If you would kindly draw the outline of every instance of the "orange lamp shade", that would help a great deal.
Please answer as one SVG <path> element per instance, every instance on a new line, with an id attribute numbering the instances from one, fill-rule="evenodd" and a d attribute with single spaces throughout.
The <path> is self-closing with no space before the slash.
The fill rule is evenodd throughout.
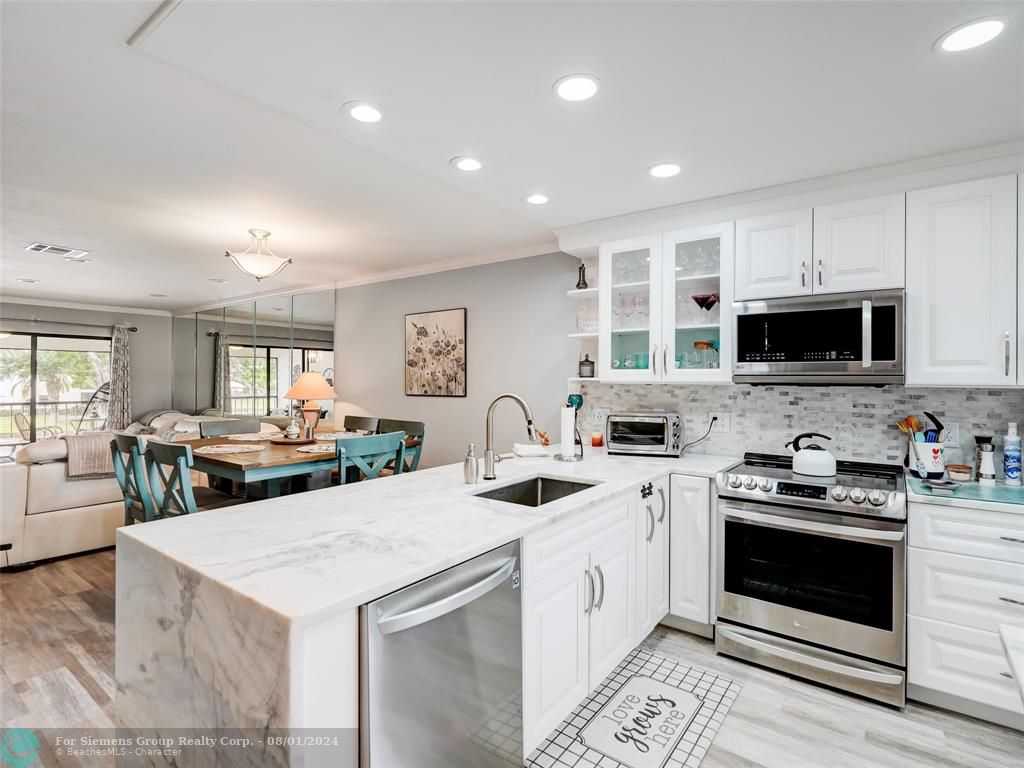
<path id="1" fill-rule="evenodd" d="M 296 380 L 285 395 L 285 399 L 298 400 L 332 400 L 337 398 L 337 393 L 320 373 L 307 371 Z"/>

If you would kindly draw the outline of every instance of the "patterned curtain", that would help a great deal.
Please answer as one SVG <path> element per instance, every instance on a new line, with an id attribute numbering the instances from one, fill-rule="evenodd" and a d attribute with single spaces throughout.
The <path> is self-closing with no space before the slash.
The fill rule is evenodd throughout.
<path id="1" fill-rule="evenodd" d="M 113 326 L 112 333 L 110 366 L 111 370 L 107 426 L 111 430 L 123 430 L 131 424 L 131 385 L 129 331 L 124 326 Z"/>
<path id="2" fill-rule="evenodd" d="M 229 412 L 229 403 L 226 394 L 230 390 L 229 380 L 228 339 L 226 335 L 219 332 L 215 334 L 214 359 L 213 407 L 220 410 L 224 415 Z"/>

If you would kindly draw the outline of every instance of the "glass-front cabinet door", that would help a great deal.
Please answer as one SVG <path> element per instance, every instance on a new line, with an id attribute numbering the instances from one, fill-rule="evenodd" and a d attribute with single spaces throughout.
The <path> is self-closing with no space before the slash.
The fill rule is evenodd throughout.
<path id="1" fill-rule="evenodd" d="M 730 382 L 732 353 L 732 305 L 734 223 L 728 222 L 665 233 L 662 250 L 662 358 L 658 362 L 665 381 Z"/>
<path id="2" fill-rule="evenodd" d="M 662 237 L 652 236 L 605 244 L 600 247 L 599 278 L 599 362 L 601 379 L 613 381 L 656 381 L 662 378 L 662 302 L 663 296 L 661 258 Z"/>

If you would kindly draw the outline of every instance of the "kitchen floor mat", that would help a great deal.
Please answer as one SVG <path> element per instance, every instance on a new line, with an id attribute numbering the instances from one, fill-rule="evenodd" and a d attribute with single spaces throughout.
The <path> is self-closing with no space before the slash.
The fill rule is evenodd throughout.
<path id="1" fill-rule="evenodd" d="M 727 678 L 651 652 L 642 647 L 634 650 L 602 683 L 526 760 L 527 768 L 697 768 L 740 690 L 740 684 Z"/>

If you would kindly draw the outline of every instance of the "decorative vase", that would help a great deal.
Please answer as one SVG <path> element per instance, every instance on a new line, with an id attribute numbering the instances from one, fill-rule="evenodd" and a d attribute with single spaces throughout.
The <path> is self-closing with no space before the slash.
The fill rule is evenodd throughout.
<path id="1" fill-rule="evenodd" d="M 595 375 L 595 365 L 594 361 L 590 361 L 589 354 L 586 354 L 584 360 L 579 361 L 578 370 L 578 374 L 579 378 L 593 378 Z"/>
<path id="2" fill-rule="evenodd" d="M 576 289 L 583 290 L 588 288 L 588 284 L 586 280 L 586 271 L 585 264 L 581 263 L 578 269 L 578 280 L 576 284 Z"/>

